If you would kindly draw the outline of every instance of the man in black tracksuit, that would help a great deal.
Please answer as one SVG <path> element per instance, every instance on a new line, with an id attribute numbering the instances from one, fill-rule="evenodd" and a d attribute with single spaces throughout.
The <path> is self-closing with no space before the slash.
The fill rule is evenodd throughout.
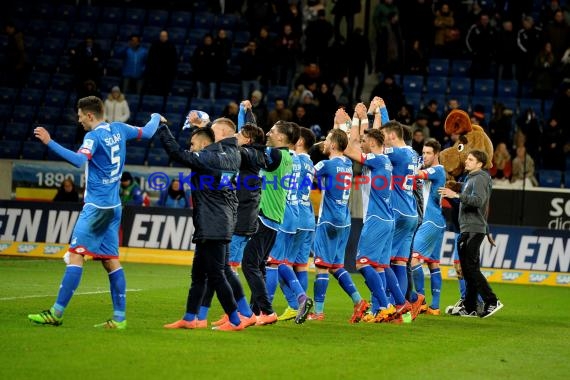
<path id="1" fill-rule="evenodd" d="M 225 138 L 216 144 L 213 128 L 202 128 L 194 132 L 191 139 L 191 151 L 182 150 L 166 125 L 162 125 L 157 132 L 166 151 L 172 160 L 189 167 L 192 171 L 190 182 L 194 204 L 193 219 L 195 229 L 193 240 L 196 246 L 192 268 L 192 282 L 189 290 L 185 314 L 183 319 L 165 326 L 169 328 L 197 328 L 197 315 L 206 287 L 206 280 L 215 290 L 218 298 L 225 312 L 229 317 L 229 322 L 218 329 L 225 330 L 238 330 L 243 329 L 237 310 L 237 306 L 230 286 L 224 272 L 227 244 L 231 239 L 236 223 L 238 201 L 235 189 L 235 177 L 238 172 L 241 160 L 236 137 Z M 236 127 L 230 119 L 218 119 L 213 124 L 230 124 Z"/>
<path id="2" fill-rule="evenodd" d="M 451 315 L 471 317 L 479 316 L 483 318 L 490 316 L 502 308 L 503 304 L 498 300 L 480 269 L 480 247 L 483 240 L 488 233 L 488 227 L 486 219 L 488 206 L 492 188 L 492 182 L 488 173 L 481 168 L 486 165 L 488 158 L 484 151 L 474 150 L 469 153 L 465 162 L 465 169 L 469 172 L 461 193 L 457 193 L 447 188 L 440 188 L 440 195 L 450 198 L 456 198 L 460 200 L 459 221 L 461 233 L 458 242 L 458 252 L 464 279 L 466 283 L 466 293 L 463 307 Z M 485 304 L 481 314 L 477 315 L 477 297 L 478 293 L 482 298 Z"/>

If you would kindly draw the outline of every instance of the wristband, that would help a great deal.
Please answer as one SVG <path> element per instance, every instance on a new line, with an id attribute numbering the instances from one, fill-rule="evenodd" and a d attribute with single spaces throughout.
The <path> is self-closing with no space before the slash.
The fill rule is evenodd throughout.
<path id="1" fill-rule="evenodd" d="M 360 120 L 356 117 L 355 116 L 352 120 L 352 124 L 351 122 L 352 127 L 357 127 L 359 126 L 359 122 Z"/>

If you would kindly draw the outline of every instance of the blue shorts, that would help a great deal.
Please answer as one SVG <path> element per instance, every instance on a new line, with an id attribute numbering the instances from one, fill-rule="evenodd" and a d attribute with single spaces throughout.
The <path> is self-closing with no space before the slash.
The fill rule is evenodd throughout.
<path id="1" fill-rule="evenodd" d="M 312 230 L 298 230 L 294 236 L 293 243 L 290 252 L 287 256 L 287 261 L 294 266 L 304 265 L 308 264 L 310 253 L 312 246 L 314 238 L 315 232 Z"/>
<path id="2" fill-rule="evenodd" d="M 122 210 L 121 206 L 110 208 L 98 208 L 90 204 L 86 204 L 83 208 L 74 227 L 69 251 L 81 255 L 88 255 L 100 259 L 118 258 L 119 254 L 119 233 Z"/>
<path id="3" fill-rule="evenodd" d="M 375 268 L 380 267 L 384 268 L 389 266 L 390 262 L 392 242 L 395 224 L 393 220 L 384 220 L 377 217 L 370 217 L 365 222 L 362 229 L 358 245 L 356 260 L 357 264 L 368 264 Z"/>
<path id="4" fill-rule="evenodd" d="M 314 260 L 315 266 L 323 268 L 340 268 L 344 267 L 344 262 L 346 246 L 350 235 L 350 226 L 346 227 L 337 227 L 327 223 L 322 223 L 316 227 L 314 242 L 315 262 Z"/>
<path id="5" fill-rule="evenodd" d="M 391 261 L 402 261 L 407 262 L 410 255 L 413 235 L 416 228 L 418 219 L 417 216 L 412 217 L 403 215 L 396 212 L 394 213 L 395 219 L 395 228 L 392 243 Z"/>
<path id="6" fill-rule="evenodd" d="M 293 244 L 293 241 L 295 234 L 289 233 L 279 230 L 278 229 L 276 236 L 274 244 L 269 254 L 267 261 L 268 264 L 275 264 L 275 265 L 288 263 L 287 258 Z"/>
<path id="7" fill-rule="evenodd" d="M 233 234 L 229 247 L 229 265 L 235 267 L 239 266 L 242 261 L 244 249 L 250 237 L 249 236 L 237 235 Z"/>
<path id="8" fill-rule="evenodd" d="M 413 243 L 413 257 L 420 259 L 427 263 L 440 263 L 441 249 L 445 231 L 445 227 L 438 227 L 432 222 L 426 222 L 421 225 L 416 233 Z"/>

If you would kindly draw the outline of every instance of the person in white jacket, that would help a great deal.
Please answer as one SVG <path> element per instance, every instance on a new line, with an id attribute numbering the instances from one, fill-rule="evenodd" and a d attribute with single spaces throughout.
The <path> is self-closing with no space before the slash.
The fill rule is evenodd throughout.
<path id="1" fill-rule="evenodd" d="M 127 101 L 124 95 L 118 86 L 114 86 L 110 93 L 105 101 L 105 113 L 106 121 L 111 122 L 119 121 L 120 122 L 127 122 L 130 117 L 130 109 Z"/>

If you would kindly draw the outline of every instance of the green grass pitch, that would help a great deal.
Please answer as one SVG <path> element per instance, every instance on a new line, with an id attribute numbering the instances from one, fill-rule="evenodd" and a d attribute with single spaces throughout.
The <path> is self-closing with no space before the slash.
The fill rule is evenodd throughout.
<path id="1" fill-rule="evenodd" d="M 566 379 L 570 371 L 568 352 L 570 337 L 570 290 L 566 288 L 491 284 L 506 307 L 486 320 L 445 316 L 436 317 L 420 315 L 414 323 L 402 325 L 364 324 L 349 325 L 352 304 L 331 276 L 325 308 L 326 320 L 296 325 L 292 322 L 282 322 L 272 326 L 254 327 L 241 332 L 221 332 L 209 330 L 165 330 L 162 325 L 178 319 L 183 315 L 189 282 L 189 268 L 180 266 L 125 264 L 128 292 L 127 317 L 129 325 L 126 331 L 99 330 L 92 327 L 112 316 L 107 277 L 99 263 L 88 262 L 80 285 L 66 312 L 63 325 L 59 327 L 33 325 L 26 315 L 48 309 L 53 303 L 65 265 L 60 260 L 36 260 L 2 257 L 0 265 L 0 379 L 255 379 L 382 379 L 386 378 L 451 379 L 513 379 Z M 446 281 L 442 291 L 442 306 L 455 303 L 458 297 L 457 282 Z M 279 289 L 274 306 L 279 314 L 286 306 Z M 364 296 L 369 296 L 360 275 L 354 274 L 355 283 Z M 208 321 L 217 319 L 222 311 L 216 299 Z M 312 296 L 312 278 L 309 287 Z"/>

